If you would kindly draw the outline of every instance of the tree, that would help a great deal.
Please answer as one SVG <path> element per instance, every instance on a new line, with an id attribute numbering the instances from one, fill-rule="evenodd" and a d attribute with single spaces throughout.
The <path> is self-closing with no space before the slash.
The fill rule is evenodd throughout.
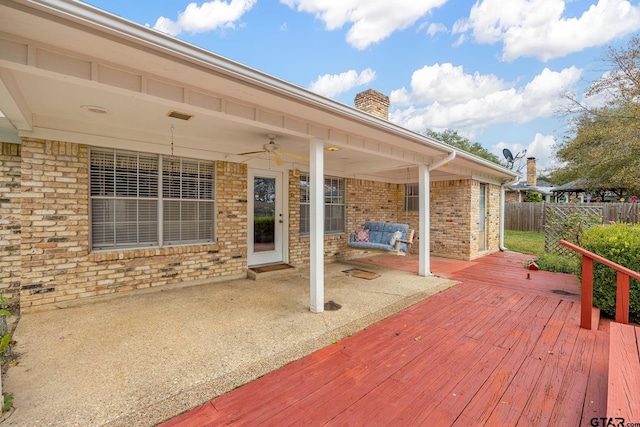
<path id="1" fill-rule="evenodd" d="M 498 157 L 487 150 L 478 142 L 472 142 L 468 139 L 458 134 L 458 132 L 453 130 L 448 129 L 439 133 L 429 129 L 427 129 L 423 134 L 427 136 L 452 146 L 459 149 L 475 155 L 500 165 L 504 166 Z"/>
<path id="2" fill-rule="evenodd" d="M 542 201 L 542 196 L 539 192 L 533 191 L 531 191 L 526 194 L 524 202 L 535 203 L 541 203 Z"/>
<path id="3" fill-rule="evenodd" d="M 591 187 L 626 188 L 629 194 L 640 193 L 640 37 L 633 37 L 626 48 L 608 48 L 603 59 L 610 69 L 598 80 L 593 82 L 585 94 L 587 98 L 604 100 L 599 107 L 589 107 L 572 97 L 574 108 L 570 111 L 575 114 L 571 119 L 572 129 L 559 146 L 556 154 L 559 160 L 567 164 L 563 168 L 554 172 L 552 178 L 554 182 L 564 182 L 580 178 L 585 178 Z"/>

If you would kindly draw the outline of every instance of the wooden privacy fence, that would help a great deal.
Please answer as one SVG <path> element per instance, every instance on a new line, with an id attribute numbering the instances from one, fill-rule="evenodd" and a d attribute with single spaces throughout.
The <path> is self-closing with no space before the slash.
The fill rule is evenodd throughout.
<path id="1" fill-rule="evenodd" d="M 555 207 L 580 206 L 598 208 L 602 208 L 602 213 L 605 222 L 623 220 L 621 221 L 632 223 L 640 223 L 640 203 L 587 203 L 574 205 L 565 203 L 505 203 L 505 229 L 513 231 L 531 231 L 544 232 L 544 228 L 546 224 L 546 207 Z"/>

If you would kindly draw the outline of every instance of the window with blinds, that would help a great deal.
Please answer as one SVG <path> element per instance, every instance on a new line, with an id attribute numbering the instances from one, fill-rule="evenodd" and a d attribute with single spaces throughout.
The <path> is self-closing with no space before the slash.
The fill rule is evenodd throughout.
<path id="1" fill-rule="evenodd" d="M 212 242 L 214 238 L 214 214 L 215 210 L 214 185 L 214 163 L 210 162 L 131 152 L 120 150 L 92 149 L 90 155 L 91 237 L 92 249 L 98 250 Z"/>
<path id="2" fill-rule="evenodd" d="M 324 221 L 325 234 L 331 234 L 344 233 L 346 220 L 345 195 L 345 179 L 333 177 L 325 177 L 324 184 L 324 207 L 325 223 Z M 310 205 L 309 182 L 309 176 L 300 174 L 300 235 L 308 235 L 310 232 Z"/>
<path id="3" fill-rule="evenodd" d="M 419 211 L 419 183 L 410 183 L 405 185 L 404 210 L 407 211 Z"/>
<path id="4" fill-rule="evenodd" d="M 164 243 L 168 245 L 177 244 L 194 243 L 211 241 L 213 234 L 213 192 L 214 170 L 213 163 L 206 163 L 201 161 L 184 159 L 173 157 L 163 157 L 163 231 Z"/>

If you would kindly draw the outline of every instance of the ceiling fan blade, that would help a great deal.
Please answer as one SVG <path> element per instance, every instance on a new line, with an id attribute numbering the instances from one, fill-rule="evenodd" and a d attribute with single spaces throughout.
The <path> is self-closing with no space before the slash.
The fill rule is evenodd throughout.
<path id="1" fill-rule="evenodd" d="M 273 155 L 276 165 L 281 166 L 285 163 L 279 154 L 280 153 L 274 153 Z"/>
<path id="2" fill-rule="evenodd" d="M 259 150 L 261 151 L 257 151 L 247 152 L 239 153 L 236 155 L 248 155 L 253 154 L 264 153 L 267 151 L 263 150 Z"/>
<path id="3" fill-rule="evenodd" d="M 283 155 L 288 157 L 293 158 L 304 161 L 309 161 L 309 157 L 304 156 L 289 152 L 281 150 L 278 152 Z"/>

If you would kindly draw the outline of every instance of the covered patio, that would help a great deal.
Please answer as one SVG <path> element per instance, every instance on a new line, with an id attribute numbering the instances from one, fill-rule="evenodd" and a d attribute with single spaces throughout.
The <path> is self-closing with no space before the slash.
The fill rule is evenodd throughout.
<path id="1" fill-rule="evenodd" d="M 368 221 L 407 223 L 417 232 L 418 276 L 431 274 L 430 254 L 469 260 L 501 249 L 504 188 L 516 180 L 515 172 L 388 121 L 389 97 L 374 91 L 363 91 L 362 102 L 356 109 L 81 2 L 50 0 L 10 0 L 0 3 L 0 12 L 7 20 L 0 32 L 0 158 L 12 182 L 0 195 L 6 200 L 8 213 L 0 240 L 9 253 L 0 263 L 13 273 L 0 279 L 4 295 L 19 298 L 23 312 L 47 309 L 65 301 L 223 277 L 230 279 L 246 276 L 249 267 L 282 262 L 309 266 L 309 310 L 322 313 L 325 301 L 324 262 L 361 255 L 347 246 L 349 235 Z M 267 250 L 255 226 L 266 210 L 273 225 Z"/>

